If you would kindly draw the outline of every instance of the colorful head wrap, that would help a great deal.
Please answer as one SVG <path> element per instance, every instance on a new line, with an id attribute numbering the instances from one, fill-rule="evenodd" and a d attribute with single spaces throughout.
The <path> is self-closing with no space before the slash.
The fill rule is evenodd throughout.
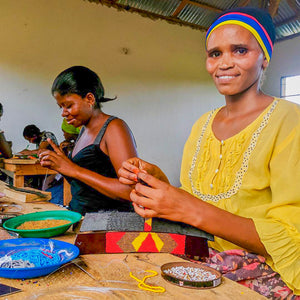
<path id="1" fill-rule="evenodd" d="M 267 60 L 270 61 L 272 54 L 273 49 L 273 45 L 275 41 L 275 28 L 271 17 L 269 13 L 261 9 L 249 7 L 240 7 L 224 11 L 218 16 L 209 28 L 206 34 L 206 47 L 207 45 L 207 41 L 211 33 L 217 28 L 223 25 L 229 24 L 233 24 L 238 25 L 243 27 L 252 33 L 258 42 L 262 49 L 265 55 Z"/>
<path id="2" fill-rule="evenodd" d="M 79 134 L 80 130 L 80 128 L 77 128 L 72 125 L 68 124 L 65 118 L 64 118 L 61 126 L 62 130 L 66 132 L 66 133 L 73 134 Z"/>

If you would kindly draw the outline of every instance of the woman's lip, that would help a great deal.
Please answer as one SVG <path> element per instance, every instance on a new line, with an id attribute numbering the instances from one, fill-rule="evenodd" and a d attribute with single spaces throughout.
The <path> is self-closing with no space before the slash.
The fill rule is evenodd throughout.
<path id="1" fill-rule="evenodd" d="M 225 83 L 230 82 L 238 77 L 237 75 L 220 75 L 216 76 L 217 81 L 223 83 Z"/>

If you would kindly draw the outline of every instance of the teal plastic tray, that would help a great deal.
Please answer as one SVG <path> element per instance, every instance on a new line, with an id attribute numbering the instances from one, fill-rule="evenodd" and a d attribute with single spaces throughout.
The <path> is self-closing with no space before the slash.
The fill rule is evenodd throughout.
<path id="1" fill-rule="evenodd" d="M 55 210 L 53 211 L 48 211 L 38 212 L 26 214 L 12 218 L 4 222 L 3 227 L 7 230 L 12 231 L 18 233 L 21 237 L 42 238 L 47 238 L 60 235 L 67 231 L 73 223 L 80 222 L 82 215 L 76 212 L 64 210 Z M 15 229 L 19 226 L 25 222 L 29 221 L 48 220 L 54 220 L 52 219 L 63 220 L 67 220 L 71 222 L 64 225 L 48 228 L 43 229 L 25 230 Z"/>

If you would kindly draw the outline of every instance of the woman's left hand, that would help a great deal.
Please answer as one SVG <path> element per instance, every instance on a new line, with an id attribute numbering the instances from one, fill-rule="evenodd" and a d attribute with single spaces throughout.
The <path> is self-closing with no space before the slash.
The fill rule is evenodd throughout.
<path id="1" fill-rule="evenodd" d="M 47 139 L 48 143 L 51 145 L 54 150 L 55 151 L 47 150 L 41 150 L 39 154 L 39 157 L 41 166 L 57 171 L 57 172 L 67 176 L 74 177 L 74 172 L 78 166 L 71 161 L 67 157 L 58 147 L 51 139 Z"/>
<path id="2" fill-rule="evenodd" d="M 201 200 L 197 199 L 188 193 L 182 190 L 160 180 L 146 173 L 140 172 L 137 177 L 141 179 L 149 185 L 149 187 L 140 183 L 136 184 L 135 188 L 130 195 L 136 213 L 145 218 L 157 217 L 191 224 L 192 219 L 191 215 L 197 205 L 200 205 Z"/>

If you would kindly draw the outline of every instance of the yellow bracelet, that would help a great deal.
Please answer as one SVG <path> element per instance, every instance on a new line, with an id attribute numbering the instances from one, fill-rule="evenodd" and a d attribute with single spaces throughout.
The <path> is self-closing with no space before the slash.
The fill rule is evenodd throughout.
<path id="1" fill-rule="evenodd" d="M 145 272 L 153 273 L 151 275 L 147 275 L 141 280 L 136 277 L 132 274 L 132 272 L 129 273 L 130 277 L 134 279 L 138 282 L 139 282 L 138 287 L 143 290 L 149 291 L 157 293 L 161 293 L 165 292 L 165 288 L 164 288 L 160 286 L 152 286 L 145 283 L 145 280 L 148 278 L 153 277 L 159 274 L 155 271 L 151 270 L 146 270 Z"/>

